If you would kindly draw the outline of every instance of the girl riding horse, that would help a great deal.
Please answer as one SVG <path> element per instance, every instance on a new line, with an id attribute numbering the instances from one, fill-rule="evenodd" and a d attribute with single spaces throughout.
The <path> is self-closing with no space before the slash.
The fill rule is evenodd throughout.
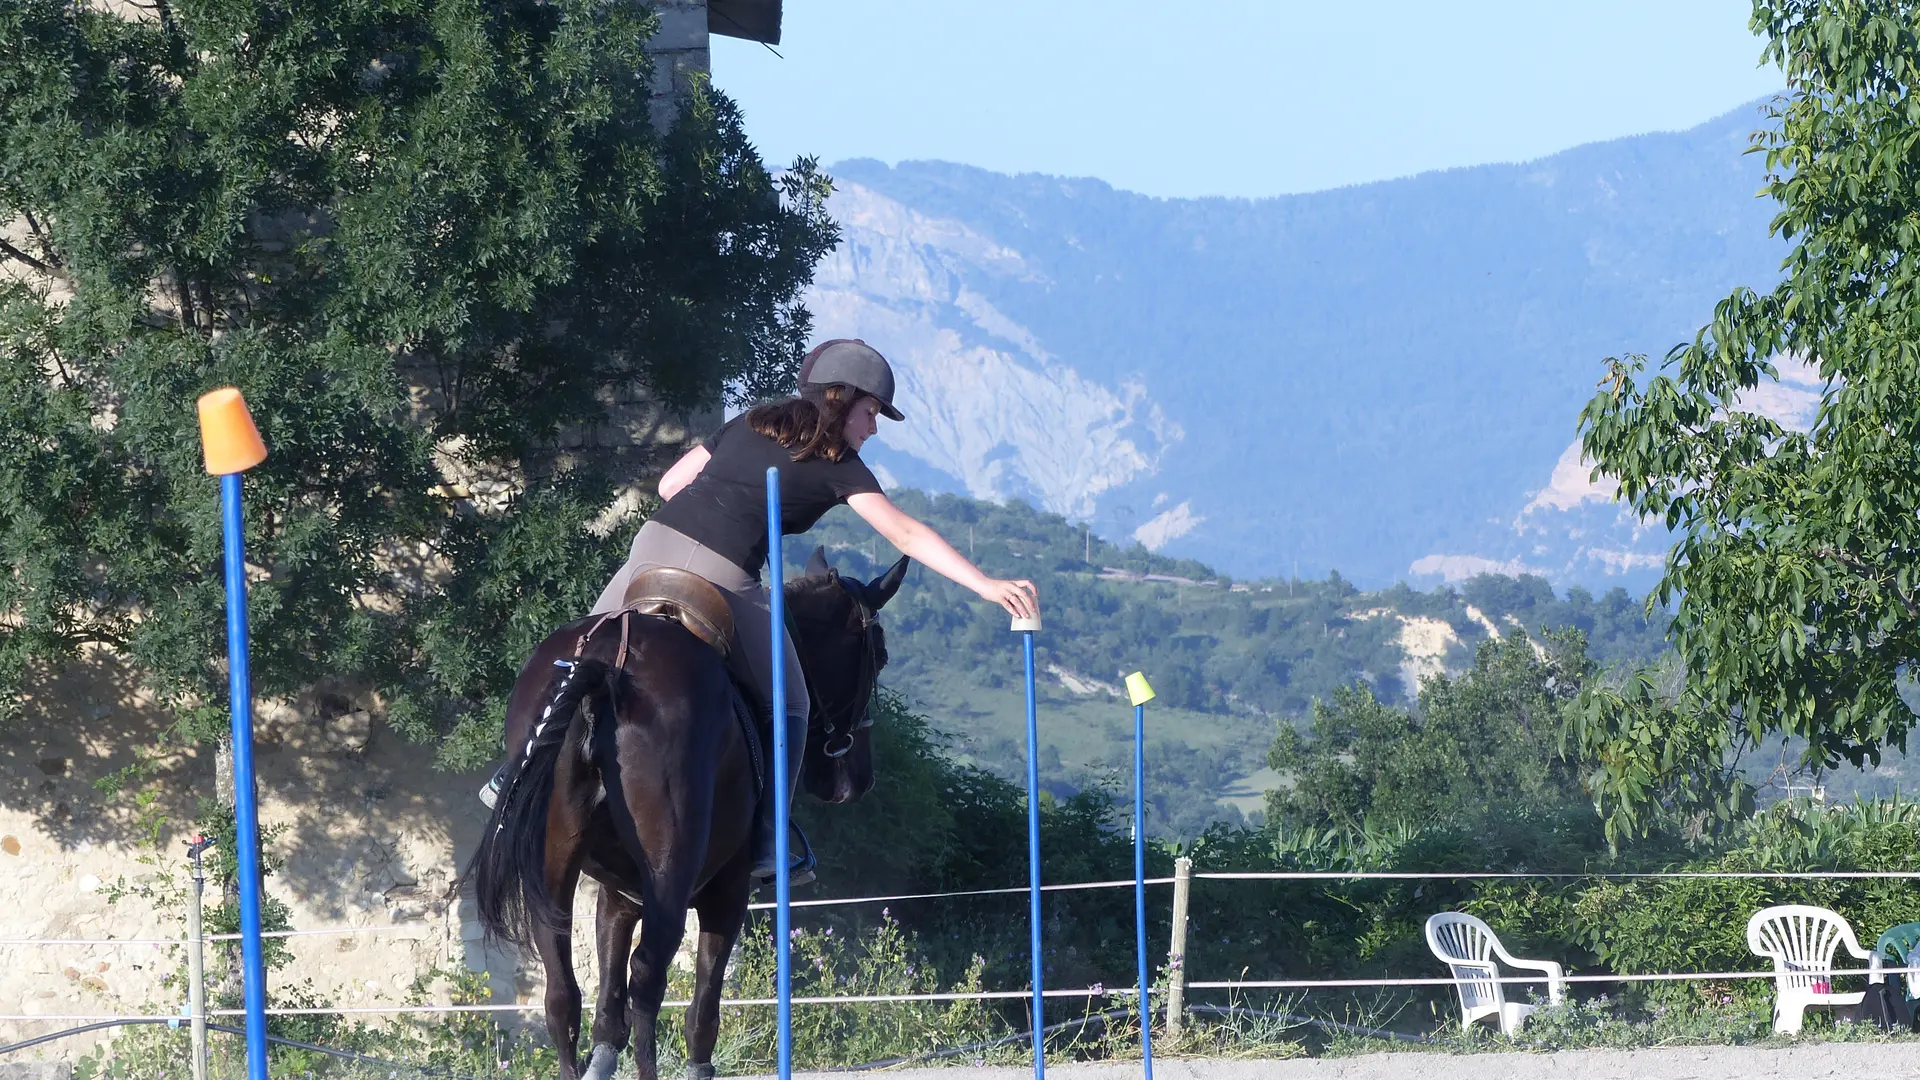
<path id="1" fill-rule="evenodd" d="M 1031 581 L 991 579 L 930 528 L 893 505 L 858 452 L 877 431 L 877 416 L 905 419 L 893 402 L 896 382 L 888 361 L 875 349 L 858 339 L 833 339 L 814 347 L 801 362 L 799 396 L 758 407 L 728 422 L 678 460 L 658 486 L 664 503 L 634 536 L 627 561 L 608 583 L 592 611 L 597 615 L 619 609 L 635 574 L 663 565 L 690 570 L 719 588 L 730 607 L 745 671 L 764 703 L 772 698 L 770 602 L 759 576 L 769 548 L 764 491 L 765 469 L 780 467 L 782 533 L 805 533 L 832 507 L 844 503 L 905 555 L 1023 619 L 1037 614 L 1037 597 Z M 809 694 L 789 636 L 783 633 L 786 662 L 784 716 L 790 746 L 800 746 L 808 725 Z M 762 799 L 754 833 L 754 877 L 763 881 L 775 876 L 772 801 Z M 803 840 L 794 853 L 792 884 L 811 882 L 813 859 Z M 490 807 L 502 775 L 497 772 L 481 795 Z M 800 765 L 800 755 L 790 756 L 790 794 Z M 525 732 L 507 731 L 507 746 L 521 745 Z"/>
<path id="2" fill-rule="evenodd" d="M 670 963 L 690 907 L 701 918 L 694 998 L 687 1025 L 689 1074 L 710 1077 L 724 967 L 746 914 L 750 880 L 774 875 L 772 799 L 759 797 L 752 737 L 730 720 L 738 697 L 719 653 L 675 621 L 617 613 L 636 574 L 660 566 L 692 571 L 722 591 L 751 682 L 770 701 L 773 628 L 760 572 L 768 551 L 763 488 L 766 467 L 781 468 L 782 533 L 803 532 L 843 501 L 905 554 L 884 576 L 867 584 L 840 578 L 817 558 L 788 590 L 789 611 L 802 643 L 782 627 L 788 693 L 781 707 L 792 747 L 790 783 L 832 803 L 856 798 L 872 785 L 871 750 L 859 717 L 887 654 L 875 615 L 900 586 L 911 557 L 1022 618 L 1038 613 L 1032 583 L 989 578 L 930 529 L 892 505 L 857 454 L 883 414 L 898 421 L 892 372 L 878 352 L 858 340 L 835 340 L 815 348 L 802 365 L 800 396 L 737 417 L 679 460 L 661 481 L 666 503 L 642 528 L 591 616 L 555 632 L 529 658 L 507 707 L 508 744 L 516 752 L 482 794 L 494 811 L 467 872 L 488 936 L 536 948 L 547 974 L 546 1016 L 565 1080 L 577 1077 L 581 1001 L 570 958 L 573 895 L 582 873 L 601 882 L 597 913 L 600 990 L 587 1077 L 604 1080 L 632 1035 L 642 1080 L 656 1077 L 655 1027 Z M 821 703 L 825 723 L 850 722 L 840 745 L 809 729 L 809 697 Z M 636 922 L 640 946 L 626 953 Z"/>

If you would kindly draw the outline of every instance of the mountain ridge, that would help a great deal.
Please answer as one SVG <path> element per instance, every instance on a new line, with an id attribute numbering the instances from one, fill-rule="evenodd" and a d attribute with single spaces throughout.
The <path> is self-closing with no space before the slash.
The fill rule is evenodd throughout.
<path id="1" fill-rule="evenodd" d="M 1004 175 L 942 163 L 840 162 L 831 206 L 846 239 L 822 267 L 807 300 L 823 330 L 868 338 L 897 361 L 909 424 L 886 428 L 870 456 L 890 481 L 992 499 L 1027 498 L 1114 537 L 1133 537 L 1247 576 L 1348 572 L 1365 585 L 1457 577 L 1487 569 L 1540 573 L 1560 584 L 1647 586 L 1666 541 L 1575 480 L 1580 462 L 1566 459 L 1577 416 L 1607 355 L 1661 352 L 1693 333 L 1734 285 L 1768 286 L 1785 248 L 1767 234 L 1772 205 L 1756 198 L 1763 163 L 1743 152 L 1760 117 L 1750 106 L 1691 129 L 1580 146 L 1534 162 L 1455 168 L 1306 195 L 1178 200 L 1122 192 L 1099 180 Z"/>

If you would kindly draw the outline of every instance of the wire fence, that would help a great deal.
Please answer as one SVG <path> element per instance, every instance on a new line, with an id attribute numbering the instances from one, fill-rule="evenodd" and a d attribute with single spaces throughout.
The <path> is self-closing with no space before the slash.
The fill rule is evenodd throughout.
<path id="1" fill-rule="evenodd" d="M 1447 871 L 1204 871 L 1190 874 L 1193 880 L 1231 881 L 1580 880 L 1735 879 L 1828 880 L 1920 879 L 1920 871 L 1581 871 L 1541 872 Z M 1463 980 L 1451 977 L 1381 977 L 1342 979 L 1267 979 L 1183 980 L 1181 985 L 1189 991 L 1314 990 L 1453 987 Z M 1525 985 L 1597 983 L 1706 982 L 1778 978 L 1779 971 L 1756 970 L 1721 972 L 1616 973 L 1471 977 L 1473 982 Z M 545 1005 L 534 1003 L 389 1005 L 269 1008 L 273 1016 L 495 1013 L 502 1014 L 541 1012 Z M 1031 989 L 899 994 L 802 996 L 790 999 L 795 1006 L 1030 999 Z M 816 899 L 792 902 L 794 907 L 824 907 L 1027 894 L 1029 887 L 1014 887 Z M 436 934 L 428 923 L 273 930 L 262 937 L 285 938 L 397 933 L 419 937 L 450 935 L 451 927 Z M 0 947 L 40 947 L 178 946 L 189 943 L 187 938 L 5 938 Z M 67 1013 L 0 1014 L 0 1022 L 185 1022 L 182 1016 Z M 1795 968 L 1795 978 L 1885 977 L 1920 974 L 1920 966 L 1876 968 Z M 1141 996 L 1132 983 L 1042 990 L 1047 998 L 1086 999 Z M 1136 882 L 1126 879 L 1044 885 L 1044 893 L 1133 888 Z M 774 998 L 723 999 L 723 1008 L 762 1007 L 777 1004 Z M 217 1009 L 206 1012 L 209 1017 L 244 1016 L 244 1009 Z M 1145 879 L 1148 886 L 1176 884 L 1174 876 Z M 239 934 L 213 934 L 206 941 L 238 941 Z M 685 1008 L 690 1002 L 681 999 L 662 1002 L 665 1008 Z M 771 909 L 771 903 L 751 904 L 753 910 Z"/>
<path id="2" fill-rule="evenodd" d="M 1563 880 L 1748 879 L 1813 880 L 1920 880 L 1920 870 L 1906 871 L 1412 871 L 1195 871 L 1192 880 L 1243 881 Z M 794 900 L 790 907 L 809 908 L 1028 894 L 1027 885 L 999 888 Z M 260 937 L 268 939 L 391 933 L 433 937 L 432 925 L 422 922 L 266 931 Z M 0 947 L 45 946 L 169 946 L 183 944 L 184 938 L 15 938 L 0 938 Z M 1133 879 L 1042 885 L 1042 893 L 1133 888 Z M 237 941 L 242 936 L 237 933 L 206 934 L 207 942 Z M 1145 878 L 1143 885 L 1155 887 L 1176 883 L 1175 877 Z M 750 903 L 749 910 L 772 910 L 773 903 Z M 592 913 L 576 914 L 575 921 L 592 921 Z"/>

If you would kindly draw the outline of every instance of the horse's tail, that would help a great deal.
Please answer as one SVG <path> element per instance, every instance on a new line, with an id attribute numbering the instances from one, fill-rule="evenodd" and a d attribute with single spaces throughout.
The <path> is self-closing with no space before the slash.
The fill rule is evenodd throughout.
<path id="1" fill-rule="evenodd" d="M 536 722 L 525 745 L 514 752 L 492 814 L 464 876 L 473 883 L 477 911 L 488 940 L 532 947 L 537 926 L 558 927 L 567 922 L 548 890 L 545 875 L 545 846 L 548 812 L 554 789 L 556 763 L 582 705 L 602 708 L 608 701 L 609 665 L 598 661 L 581 658 L 559 662 L 547 690 L 551 699 Z"/>

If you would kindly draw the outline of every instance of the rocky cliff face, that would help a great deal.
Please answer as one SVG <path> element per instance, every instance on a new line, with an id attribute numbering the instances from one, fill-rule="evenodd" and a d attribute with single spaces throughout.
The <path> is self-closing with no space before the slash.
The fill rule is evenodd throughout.
<path id="1" fill-rule="evenodd" d="M 820 267 L 807 303 L 824 331 L 863 337 L 884 347 L 900 374 L 899 404 L 912 422 L 889 429 L 878 460 L 894 480 L 992 499 L 1024 498 L 1047 510 L 1078 518 L 1092 517 L 1102 496 L 1136 477 L 1153 475 L 1167 447 L 1183 437 L 1139 380 L 1105 384 L 1086 377 L 1045 349 L 1032 332 L 1000 311 L 966 279 L 987 275 L 1016 288 L 1047 289 L 1048 281 L 1024 256 L 951 219 L 930 218 L 856 183 L 843 183 L 833 196 L 833 211 L 843 230 L 843 243 Z"/>
<path id="2" fill-rule="evenodd" d="M 846 240 L 821 270 L 809 302 L 822 335 L 864 336 L 897 360 L 909 423 L 884 427 L 873 458 L 895 482 L 997 499 L 1017 498 L 1242 576 L 1339 571 L 1364 585 L 1459 576 L 1487 569 L 1540 572 L 1561 583 L 1645 585 L 1667 546 L 1663 532 L 1622 517 L 1567 448 L 1607 355 L 1661 353 L 1693 333 L 1734 285 L 1769 286 L 1784 248 L 1766 234 L 1771 205 L 1755 198 L 1763 163 L 1742 152 L 1760 116 L 1750 107 L 1692 130 L 1581 147 L 1534 163 L 1461 169 L 1315 194 L 1262 200 L 1158 200 L 1117 191 L 1097 181 L 995 174 L 941 163 L 841 162 L 832 206 Z"/>

